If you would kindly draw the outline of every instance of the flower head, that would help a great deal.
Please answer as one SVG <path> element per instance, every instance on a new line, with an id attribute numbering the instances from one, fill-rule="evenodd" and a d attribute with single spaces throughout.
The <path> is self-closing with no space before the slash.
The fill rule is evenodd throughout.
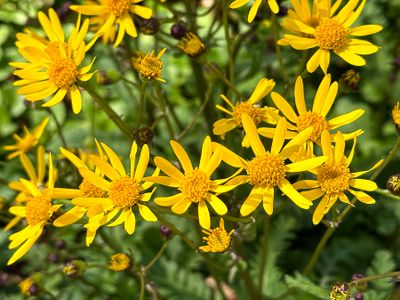
<path id="1" fill-rule="evenodd" d="M 189 56 L 193 58 L 195 58 L 199 56 L 204 53 L 205 49 L 205 47 L 199 37 L 194 34 L 190 32 L 186 34 L 186 37 L 182 38 L 182 40 L 178 43 L 178 47 Z"/>
<path id="2" fill-rule="evenodd" d="M 38 13 L 38 18 L 48 39 L 37 38 L 36 35 L 20 34 L 19 52 L 27 62 L 12 62 L 11 65 L 17 68 L 13 73 L 21 78 L 13 84 L 20 87 L 17 93 L 24 96 L 26 100 L 34 102 L 51 97 L 43 106 L 46 107 L 54 106 L 63 100 L 68 92 L 72 101 L 72 108 L 74 113 L 80 113 L 82 106 L 82 98 L 77 83 L 89 80 L 94 74 L 89 72 L 95 60 L 85 67 L 80 66 L 85 57 L 86 52 L 93 44 L 97 38 L 96 36 L 87 46 L 84 41 L 90 21 L 86 20 L 81 27 L 80 17 L 79 16 L 76 25 L 73 29 L 67 42 L 65 42 L 64 33 L 57 15 L 53 9 L 49 9 L 48 16 L 41 12 Z"/>
<path id="3" fill-rule="evenodd" d="M 224 136 L 224 134 L 237 127 L 242 128 L 241 114 L 245 113 L 249 115 L 257 125 L 263 122 L 274 124 L 276 124 L 276 118 L 278 118 L 278 114 L 275 109 L 268 107 L 261 107 L 257 103 L 263 98 L 271 92 L 275 85 L 274 81 L 266 78 L 262 78 L 257 85 L 250 97 L 247 101 L 239 102 L 234 105 L 232 103 L 225 95 L 221 95 L 221 98 L 229 105 L 229 110 L 219 105 L 216 105 L 217 108 L 230 116 L 230 118 L 224 118 L 215 122 L 213 126 L 213 134 Z M 274 117 L 270 116 L 274 113 Z"/>
<path id="4" fill-rule="evenodd" d="M 219 226 L 213 229 L 205 229 L 201 230 L 208 236 L 202 238 L 208 244 L 203 246 L 199 247 L 199 249 L 205 252 L 224 252 L 229 249 L 231 241 L 231 236 L 235 230 L 231 230 L 229 233 L 225 230 L 223 218 L 220 218 Z"/>
<path id="5" fill-rule="evenodd" d="M 291 138 L 295 132 L 300 132 L 307 128 L 312 127 L 313 131 L 308 140 L 308 144 L 315 143 L 319 143 L 321 134 L 324 130 L 332 130 L 350 123 L 354 121 L 364 114 L 364 110 L 358 109 L 337 117 L 330 119 L 326 117 L 330 110 L 335 100 L 338 89 L 338 82 L 331 83 L 331 78 L 329 74 L 323 78 L 315 95 L 312 108 L 311 110 L 307 109 L 305 99 L 303 82 L 301 77 L 297 78 L 294 92 L 297 114 L 293 109 L 289 103 L 279 94 L 275 92 L 271 93 L 271 98 L 276 106 L 288 120 L 287 128 L 290 131 L 286 138 Z M 258 132 L 262 135 L 270 138 L 276 130 L 269 128 L 260 128 Z M 345 135 L 346 141 L 363 132 L 359 130 Z"/>
<path id="6" fill-rule="evenodd" d="M 254 19 L 261 4 L 262 4 L 263 0 L 254 0 L 254 2 L 252 5 L 248 15 L 248 22 L 251 23 Z M 235 9 L 243 6 L 250 2 L 252 0 L 235 0 L 231 2 L 230 7 L 230 8 Z M 268 5 L 271 10 L 276 15 L 279 11 L 279 7 L 276 0 L 267 0 Z"/>
<path id="7" fill-rule="evenodd" d="M 114 47 L 117 47 L 121 42 L 125 34 L 125 32 L 132 37 L 137 38 L 137 31 L 132 17 L 132 13 L 144 19 L 149 19 L 152 15 L 152 10 L 149 8 L 135 4 L 143 1 L 141 0 L 132 1 L 128 0 L 97 0 L 95 1 L 86 1 L 84 5 L 70 5 L 71 9 L 84 15 L 90 15 L 98 28 L 97 35 L 103 35 L 107 37 L 102 41 L 113 41 L 115 36 L 115 28 L 118 24 L 118 33 L 114 43 Z M 103 24 L 101 27 L 97 24 Z"/>
<path id="8" fill-rule="evenodd" d="M 27 198 L 24 206 L 20 205 L 12 206 L 9 210 L 11 213 L 19 217 L 25 218 L 27 222 L 27 226 L 20 231 L 9 236 L 10 243 L 8 248 L 13 249 L 19 247 L 14 253 L 7 263 L 9 265 L 16 261 L 26 254 L 40 236 L 44 227 L 52 216 L 54 212 L 58 210 L 61 205 L 53 205 L 52 202 L 53 197 L 51 191 L 54 186 L 54 174 L 51 153 L 49 159 L 48 184 L 48 188 L 43 190 L 34 185 L 33 183 L 24 179 L 20 179 L 21 182 L 30 193 Z"/>
<path id="9" fill-rule="evenodd" d="M 162 82 L 165 82 L 165 80 L 161 78 L 162 72 L 163 63 L 160 59 L 165 52 L 167 48 L 163 48 L 156 57 L 153 49 L 150 54 L 143 55 L 139 53 L 135 55 L 132 59 L 132 66 L 138 71 L 140 75 L 147 79 L 155 79 Z"/>
<path id="10" fill-rule="evenodd" d="M 350 165 L 353 159 L 356 142 L 356 138 L 354 138 L 353 146 L 348 157 L 344 156 L 345 144 L 345 140 L 343 135 L 339 131 L 335 137 L 335 147 L 331 145 L 332 139 L 328 131 L 323 130 L 321 141 L 323 154 L 329 159 L 322 165 L 310 171 L 316 176 L 316 180 L 304 180 L 296 182 L 294 185 L 296 189 L 306 189 L 307 191 L 300 192 L 303 196 L 307 197 L 313 201 L 322 197 L 321 201 L 316 208 L 313 215 L 313 223 L 318 224 L 338 199 L 346 204 L 353 205 L 345 193 L 350 193 L 358 200 L 366 204 L 372 204 L 376 201 L 364 191 L 373 191 L 377 189 L 377 184 L 373 181 L 365 179 L 359 179 L 360 176 L 378 167 L 382 162 L 382 160 L 377 162 L 373 167 L 366 171 L 352 173 L 350 170 Z"/>
<path id="11" fill-rule="evenodd" d="M 311 73 L 315 71 L 319 65 L 325 74 L 329 66 L 331 50 L 348 63 L 357 66 L 363 66 L 366 62 L 360 55 L 372 54 L 378 51 L 378 47 L 367 41 L 352 37 L 364 36 L 376 33 L 382 30 L 382 26 L 378 25 L 363 25 L 355 27 L 351 27 L 361 13 L 366 1 L 354 0 L 349 1 L 335 14 L 339 7 L 342 1 L 336 1 L 332 7 L 329 1 L 314 1 L 314 8 L 312 15 L 304 0 L 300 3 L 296 1 L 292 0 L 295 10 L 286 17 L 283 26 L 294 34 L 285 34 L 283 38 L 277 42 L 281 45 L 289 45 L 298 50 L 304 50 L 317 47 L 318 49 L 309 60 L 307 64 L 307 70 Z"/>
<path id="12" fill-rule="evenodd" d="M 129 256 L 123 253 L 118 253 L 111 256 L 109 266 L 108 264 L 108 269 L 115 271 L 119 271 L 118 272 L 126 270 L 130 265 L 131 264 L 131 260 Z"/>
<path id="13" fill-rule="evenodd" d="M 29 151 L 37 145 L 42 134 L 48 123 L 49 119 L 46 117 L 35 127 L 31 133 L 26 126 L 23 126 L 24 136 L 20 137 L 18 134 L 13 134 L 13 137 L 17 144 L 12 145 L 8 145 L 4 146 L 4 150 L 13 151 L 13 152 L 7 155 L 7 159 L 11 159 L 21 155 Z"/>
<path id="14" fill-rule="evenodd" d="M 171 146 L 183 169 L 183 173 L 179 170 L 171 163 L 164 158 L 157 156 L 154 160 L 157 167 L 168 176 L 148 177 L 144 180 L 176 188 L 180 193 L 169 197 L 156 197 L 155 204 L 162 206 L 172 206 L 171 209 L 175 214 L 184 214 L 192 204 L 197 205 L 199 222 L 202 227 L 207 229 L 210 228 L 210 214 L 207 204 L 210 205 L 217 214 L 222 215 L 226 214 L 227 210 L 227 205 L 216 195 L 230 190 L 221 185 L 222 180 L 212 180 L 211 177 L 213 173 L 221 163 L 222 154 L 218 146 L 214 152 L 210 137 L 207 136 L 204 140 L 202 148 L 202 153 L 198 167 L 193 167 L 188 155 L 181 145 L 175 141 L 170 141 Z"/>

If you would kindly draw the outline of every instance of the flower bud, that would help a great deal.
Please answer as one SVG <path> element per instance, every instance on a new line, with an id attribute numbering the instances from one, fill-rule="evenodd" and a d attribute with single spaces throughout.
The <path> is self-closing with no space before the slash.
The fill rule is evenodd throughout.
<path id="1" fill-rule="evenodd" d="M 160 27 L 160 22 L 155 18 L 152 18 L 144 20 L 140 23 L 140 28 L 142 33 L 146 35 L 153 35 L 155 34 L 159 31 Z"/>
<path id="2" fill-rule="evenodd" d="M 39 294 L 40 290 L 40 288 L 38 284 L 34 281 L 33 277 L 28 277 L 20 282 L 18 285 L 21 293 L 22 294 L 26 296 L 35 296 Z"/>
<path id="3" fill-rule="evenodd" d="M 151 143 L 154 136 L 152 129 L 148 127 L 142 127 L 136 131 L 135 138 L 135 140 L 139 146 L 143 146 L 145 144 L 149 144 Z"/>
<path id="4" fill-rule="evenodd" d="M 160 233 L 162 237 L 164 240 L 168 240 L 171 239 L 173 233 L 169 227 L 163 224 L 161 224 L 160 227 Z"/>
<path id="5" fill-rule="evenodd" d="M 354 297 L 354 300 L 363 300 L 364 299 L 364 295 L 360 292 L 357 292 Z"/>
<path id="6" fill-rule="evenodd" d="M 99 70 L 99 71 L 95 73 L 95 78 L 98 84 L 99 83 L 101 85 L 108 85 L 112 84 L 116 82 L 120 79 L 120 77 L 119 73 L 116 72 L 111 70 L 112 71 L 106 70 Z"/>
<path id="7" fill-rule="evenodd" d="M 352 279 L 353 282 L 355 282 L 355 286 L 358 291 L 361 292 L 365 292 L 368 288 L 368 284 L 367 282 L 363 282 L 359 283 L 357 281 L 365 277 L 363 274 L 359 274 L 353 274 Z"/>
<path id="8" fill-rule="evenodd" d="M 206 50 L 205 46 L 202 42 L 198 36 L 190 32 L 186 34 L 186 37 L 182 38 L 182 40 L 178 43 L 178 47 L 189 56 L 192 58 L 196 58 L 203 54 Z"/>
<path id="9" fill-rule="evenodd" d="M 63 269 L 64 274 L 65 274 L 69 277 L 75 277 L 79 276 L 84 272 L 86 268 L 86 264 L 84 261 L 80 260 L 73 260 L 67 263 L 66 263 Z"/>
<path id="10" fill-rule="evenodd" d="M 332 286 L 330 291 L 329 300 L 349 300 L 350 298 L 350 288 L 348 284 L 346 283 L 337 282 Z"/>
<path id="11" fill-rule="evenodd" d="M 180 23 L 175 23 L 171 28 L 171 36 L 175 38 L 176 39 L 180 40 L 181 39 L 187 34 L 187 30 L 184 25 Z"/>
<path id="12" fill-rule="evenodd" d="M 387 181 L 387 188 L 392 194 L 397 196 L 400 195 L 400 174 L 397 174 L 390 176 Z"/>
<path id="13" fill-rule="evenodd" d="M 55 245 L 58 250 L 61 250 L 65 248 L 66 246 L 66 242 L 63 240 L 57 240 L 55 244 Z"/>
<path id="14" fill-rule="evenodd" d="M 344 85 L 350 89 L 352 90 L 356 90 L 358 87 L 358 86 L 360 79 L 359 73 L 352 69 L 350 69 L 341 75 L 340 80 L 342 83 Z"/>
<path id="15" fill-rule="evenodd" d="M 131 260 L 129 256 L 127 254 L 123 253 L 118 253 L 111 256 L 110 261 L 108 267 L 108 269 L 119 272 L 126 270 L 131 264 Z"/>

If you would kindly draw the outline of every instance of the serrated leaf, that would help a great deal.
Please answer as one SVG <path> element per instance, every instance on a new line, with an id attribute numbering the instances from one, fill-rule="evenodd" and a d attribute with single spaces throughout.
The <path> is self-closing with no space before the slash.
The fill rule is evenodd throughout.
<path id="1" fill-rule="evenodd" d="M 328 291 L 313 283 L 311 280 L 304 276 L 298 273 L 296 273 L 294 277 L 289 275 L 285 275 L 285 280 L 287 284 L 290 288 L 294 288 L 297 289 L 321 299 L 325 300 L 329 298 L 329 291 Z"/>
<path id="2" fill-rule="evenodd" d="M 375 254 L 371 264 L 371 267 L 367 270 L 366 274 L 370 276 L 373 275 L 381 274 L 394 271 L 396 266 L 393 256 L 391 252 L 387 250 L 378 250 Z M 387 290 L 392 289 L 394 285 L 390 277 L 384 279 L 376 280 L 371 283 L 374 288 L 380 290 Z"/>

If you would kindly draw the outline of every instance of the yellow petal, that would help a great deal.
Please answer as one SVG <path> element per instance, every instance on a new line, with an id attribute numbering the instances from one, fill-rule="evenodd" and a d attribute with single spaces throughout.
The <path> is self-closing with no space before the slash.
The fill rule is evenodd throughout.
<path id="1" fill-rule="evenodd" d="M 147 206 L 138 204 L 139 208 L 140 215 L 144 218 L 142 219 L 144 219 L 149 222 L 156 222 L 157 220 L 157 218 L 154 214 Z"/>
<path id="2" fill-rule="evenodd" d="M 207 206 L 205 202 L 204 201 L 200 201 L 198 204 L 198 213 L 199 223 L 202 228 L 209 229 L 211 224 L 209 211 Z"/>
<path id="3" fill-rule="evenodd" d="M 183 147 L 177 142 L 171 139 L 170 144 L 181 165 L 184 171 L 187 172 L 192 171 L 193 169 L 190 158 L 189 157 Z"/>

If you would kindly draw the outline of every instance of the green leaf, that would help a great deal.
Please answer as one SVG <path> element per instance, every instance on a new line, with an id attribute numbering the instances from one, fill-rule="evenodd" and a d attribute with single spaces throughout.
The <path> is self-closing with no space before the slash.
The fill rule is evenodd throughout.
<path id="1" fill-rule="evenodd" d="M 310 280 L 306 277 L 300 274 L 301 273 L 296 273 L 294 277 L 293 276 L 285 275 L 285 280 L 289 287 L 292 288 L 298 289 L 302 291 L 312 295 L 318 298 L 318 299 L 322 299 L 324 300 L 329 299 L 329 291 L 326 290 L 315 284 Z"/>
<path id="2" fill-rule="evenodd" d="M 381 274 L 394 271 L 396 266 L 393 256 L 391 252 L 387 250 L 378 250 L 375 254 L 371 264 L 371 267 L 367 270 L 366 274 L 369 276 L 374 275 Z M 374 281 L 370 284 L 376 289 L 381 290 L 388 290 L 392 289 L 394 285 L 391 278 L 387 278 Z"/>

